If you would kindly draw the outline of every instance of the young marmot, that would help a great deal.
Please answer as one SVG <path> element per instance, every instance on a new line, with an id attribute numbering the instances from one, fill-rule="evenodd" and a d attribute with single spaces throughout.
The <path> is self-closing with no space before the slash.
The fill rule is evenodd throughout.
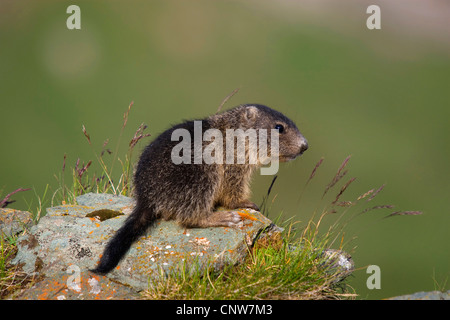
<path id="1" fill-rule="evenodd" d="M 228 209 L 247 208 L 258 210 L 257 206 L 249 200 L 250 193 L 249 185 L 252 172 L 268 160 L 276 157 L 283 162 L 292 160 L 303 153 L 308 147 L 307 142 L 293 122 L 281 113 L 266 106 L 254 104 L 245 104 L 222 113 L 213 115 L 201 121 L 188 121 L 177 125 L 165 131 L 144 149 L 137 166 L 134 179 L 136 206 L 123 225 L 108 243 L 97 267 L 91 271 L 101 274 L 109 273 L 120 261 L 135 241 L 145 233 L 148 228 L 154 224 L 157 219 L 175 220 L 184 227 L 205 227 L 238 226 L 243 223 L 239 215 L 230 211 L 214 211 L 216 207 L 222 206 Z M 231 152 L 230 158 L 226 157 L 226 138 L 222 140 L 224 148 L 222 153 L 212 153 L 219 161 L 199 162 L 194 157 L 196 147 L 201 147 L 200 152 L 216 139 L 202 139 L 199 146 L 194 145 L 199 141 L 195 134 L 203 134 L 209 129 L 217 129 L 224 137 L 233 130 L 255 129 L 259 142 L 268 142 L 266 156 L 261 156 L 260 147 L 252 148 L 249 142 L 244 145 L 244 162 L 238 162 L 238 152 Z M 189 133 L 192 138 L 188 142 L 194 152 L 187 153 L 189 161 L 176 164 L 173 157 L 174 149 L 180 142 L 172 135 L 177 128 L 181 132 Z M 272 150 L 273 133 L 277 135 L 278 141 L 277 150 Z M 201 132 L 197 129 L 201 123 Z M 252 155 L 256 161 L 250 161 Z M 261 137 L 263 131 L 268 133 Z"/>

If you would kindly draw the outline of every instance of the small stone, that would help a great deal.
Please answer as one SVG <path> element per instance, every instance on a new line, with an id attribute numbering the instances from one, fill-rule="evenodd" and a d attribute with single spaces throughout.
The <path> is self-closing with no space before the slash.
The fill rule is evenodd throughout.
<path id="1" fill-rule="evenodd" d="M 389 300 L 450 300 L 450 290 L 449 290 L 445 292 L 437 291 L 423 292 L 419 292 L 412 294 L 405 295 L 389 298 Z"/>
<path id="2" fill-rule="evenodd" d="M 326 260 L 325 265 L 327 269 L 328 274 L 332 275 L 333 279 L 332 283 L 336 283 L 341 281 L 351 274 L 354 270 L 354 262 L 349 254 L 341 250 L 329 249 L 325 249 L 322 254 Z"/>

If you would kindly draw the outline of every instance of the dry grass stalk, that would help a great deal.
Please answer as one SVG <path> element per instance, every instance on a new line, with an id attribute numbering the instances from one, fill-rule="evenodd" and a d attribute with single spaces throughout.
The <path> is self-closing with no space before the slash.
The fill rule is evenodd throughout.
<path id="1" fill-rule="evenodd" d="M 134 104 L 134 100 L 133 102 L 132 100 L 128 107 L 127 111 L 124 113 L 123 120 L 123 124 L 122 129 L 125 128 L 126 124 L 127 124 L 128 118 L 131 108 Z"/>
<path id="2" fill-rule="evenodd" d="M 143 122 L 138 128 L 135 133 L 134 136 L 129 143 L 129 147 L 131 148 L 135 148 L 134 147 L 139 141 L 140 140 L 146 137 L 151 136 L 151 134 L 147 133 L 148 134 L 144 134 L 144 132 L 147 127 Z"/>
<path id="3" fill-rule="evenodd" d="M 9 201 L 10 197 L 15 194 L 19 192 L 21 192 L 31 190 L 31 188 L 23 189 L 25 188 L 19 188 L 15 190 L 7 195 L 6 196 L 5 198 L 0 201 L 0 208 L 4 208 L 9 204 L 15 202 L 15 200 L 11 201 Z"/>
<path id="4" fill-rule="evenodd" d="M 332 203 L 333 205 L 337 203 L 337 202 L 341 196 L 352 182 L 356 180 L 355 176 L 354 178 L 352 178 L 343 186 L 333 202 Z"/>
<path id="5" fill-rule="evenodd" d="M 343 201 L 335 204 L 338 206 L 343 207 L 350 207 L 356 204 L 350 201 Z"/>
<path id="6" fill-rule="evenodd" d="M 374 191 L 374 189 L 372 189 L 363 194 L 358 197 L 357 200 L 358 201 L 365 198 L 369 195 L 373 193 Z"/>
<path id="7" fill-rule="evenodd" d="M 351 155 L 349 155 L 343 162 L 339 168 L 336 174 L 333 178 L 332 180 L 326 187 L 322 197 L 323 198 L 329 190 L 347 174 L 348 170 L 343 171 L 351 157 Z"/>
<path id="8" fill-rule="evenodd" d="M 78 158 L 76 164 L 75 169 L 77 173 L 79 178 L 81 179 L 83 175 L 88 169 L 92 163 L 92 160 L 91 160 L 85 165 L 84 166 L 84 161 L 81 168 L 79 168 L 80 158 Z"/>
<path id="9" fill-rule="evenodd" d="M 106 148 L 107 144 L 109 143 L 109 139 L 106 139 L 104 143 L 103 144 L 102 148 L 103 148 L 101 152 L 100 157 L 103 157 L 104 153 L 106 152 L 111 155 L 112 153 L 112 151 L 108 148 Z"/>
<path id="10" fill-rule="evenodd" d="M 225 105 L 227 101 L 237 93 L 240 89 L 241 88 L 237 88 L 233 90 L 230 94 L 226 96 L 219 106 L 216 113 L 219 113 L 224 105 Z"/>
<path id="11" fill-rule="evenodd" d="M 320 166 L 324 160 L 324 157 L 322 157 L 316 164 L 310 175 L 309 179 L 308 179 L 307 183 L 308 185 L 309 181 L 313 179 L 315 175 L 317 170 Z"/>
<path id="12" fill-rule="evenodd" d="M 385 186 L 385 185 L 384 183 L 381 187 L 374 192 L 373 193 L 369 198 L 367 201 L 370 201 L 375 198 L 377 194 L 383 190 Z"/>
<path id="13" fill-rule="evenodd" d="M 359 213 L 362 214 L 373 210 L 384 209 L 391 209 L 395 207 L 394 205 L 380 205 L 376 206 L 369 208 L 366 209 Z"/>
<path id="14" fill-rule="evenodd" d="M 87 139 L 89 143 L 90 145 L 91 143 L 90 136 L 87 132 L 87 131 L 84 125 L 82 125 L 82 129 L 83 133 Z"/>
<path id="15" fill-rule="evenodd" d="M 418 211 L 396 211 L 398 212 L 394 212 L 385 217 L 386 218 L 394 216 L 411 215 L 420 215 L 424 212 Z"/>
<path id="16" fill-rule="evenodd" d="M 323 162 L 324 161 L 324 157 L 321 157 L 318 162 L 317 162 L 310 175 L 308 179 L 303 188 L 302 192 L 300 192 L 300 193 L 297 200 L 297 205 L 299 205 L 303 195 L 305 189 L 310 182 L 314 177 L 318 169 Z"/>

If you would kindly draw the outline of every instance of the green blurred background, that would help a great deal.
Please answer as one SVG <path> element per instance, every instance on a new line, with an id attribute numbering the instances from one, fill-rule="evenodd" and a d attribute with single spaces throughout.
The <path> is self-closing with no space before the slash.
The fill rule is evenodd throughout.
<path id="1" fill-rule="evenodd" d="M 14 196 L 14 208 L 34 210 L 48 183 L 49 193 L 44 200 L 48 206 L 59 182 L 53 177 L 61 173 L 63 157 L 67 153 L 67 166 L 73 166 L 78 158 L 96 161 L 93 151 L 100 152 L 104 141 L 110 137 L 109 147 L 113 149 L 119 138 L 123 114 L 130 102 L 134 105 L 119 148 L 125 152 L 129 140 L 140 123 L 145 122 L 153 137 L 170 125 L 185 119 L 202 117 L 215 112 L 223 99 L 235 88 L 241 89 L 224 107 L 250 102 L 266 104 L 280 110 L 294 120 L 310 143 L 310 149 L 299 159 L 281 166 L 272 194 L 271 218 L 283 212 L 285 218 L 292 217 L 304 224 L 327 203 L 320 199 L 324 188 L 345 158 L 352 154 L 346 179 L 357 177 L 342 200 L 351 200 L 368 190 L 386 184 L 385 189 L 369 205 L 396 204 L 396 210 L 421 210 L 424 215 L 382 218 L 393 210 L 375 211 L 359 216 L 345 226 L 345 240 L 353 240 L 344 248 L 351 252 L 358 269 L 349 281 L 361 299 L 377 299 L 420 291 L 449 290 L 449 184 L 450 52 L 449 3 L 445 1 L 307 1 L 165 1 L 0 1 L 0 76 L 1 117 L 0 197 L 20 187 L 31 187 L 35 189 Z M 381 290 L 368 290 L 366 268 L 370 263 L 381 267 Z M 66 9 L 71 3 L 81 7 L 81 30 L 68 30 Z M 366 9 L 372 3 L 381 7 L 381 30 L 368 30 Z M 260 203 L 273 177 L 255 176 L 253 183 L 253 201 Z M 325 159 L 312 183 L 304 190 L 305 181 L 321 156 Z M 84 123 L 91 137 L 91 149 L 80 129 Z M 336 220 L 333 215 L 325 217 L 323 231 Z M 137 146 L 140 151 L 151 138 Z"/>

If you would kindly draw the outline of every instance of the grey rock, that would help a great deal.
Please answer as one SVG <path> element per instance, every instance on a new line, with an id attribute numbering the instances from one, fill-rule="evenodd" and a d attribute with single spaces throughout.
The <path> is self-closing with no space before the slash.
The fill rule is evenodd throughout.
<path id="1" fill-rule="evenodd" d="M 326 271 L 332 278 L 332 283 L 336 283 L 342 281 L 347 277 L 353 272 L 355 267 L 354 262 L 350 255 L 342 250 L 330 249 L 325 249 L 322 253 L 321 258 L 322 256 L 325 260 L 324 266 L 326 267 Z"/>
<path id="2" fill-rule="evenodd" d="M 15 294 L 11 299 L 18 300 L 126 300 L 132 300 L 139 299 L 140 295 L 134 290 L 126 286 L 116 283 L 105 277 L 101 277 L 93 274 L 87 271 L 82 271 L 73 266 L 64 272 L 62 271 L 54 274 L 50 277 L 45 277 L 36 282 L 32 287 Z"/>
<path id="3" fill-rule="evenodd" d="M 42 217 L 37 225 L 32 227 L 31 231 L 18 239 L 18 254 L 12 262 L 21 266 L 23 271 L 31 275 L 53 277 L 64 272 L 69 266 L 74 265 L 84 271 L 95 267 L 107 242 L 121 226 L 134 205 L 134 201 L 130 198 L 105 194 L 88 194 L 77 198 L 78 205 L 66 205 L 48 208 L 46 216 Z M 235 264 L 244 259 L 247 254 L 248 245 L 252 244 L 260 232 L 271 225 L 271 221 L 258 212 L 246 209 L 238 211 L 244 222 L 242 228 L 200 228 L 184 229 L 173 221 L 160 221 L 135 243 L 116 269 L 106 276 L 110 279 L 139 291 L 148 288 L 149 279 L 154 279 L 183 267 L 192 269 L 203 268 L 208 262 L 218 269 L 227 264 Z"/>
<path id="4" fill-rule="evenodd" d="M 26 211 L 22 211 L 8 208 L 0 208 L 0 234 L 4 234 L 6 237 L 10 237 L 14 236 L 18 234 L 24 230 L 30 228 L 34 224 L 31 213 Z"/>
<path id="5" fill-rule="evenodd" d="M 340 250 L 332 249 L 315 249 L 314 255 L 321 261 L 320 266 L 325 269 L 326 274 L 330 276 L 331 283 L 337 283 L 342 281 L 350 275 L 351 275 L 355 268 L 354 262 L 350 255 L 344 251 Z M 290 245 L 289 248 L 291 251 L 302 250 L 303 246 L 301 244 L 300 246 Z"/>
<path id="6" fill-rule="evenodd" d="M 448 292 L 435 291 L 427 292 L 419 292 L 412 294 L 405 295 L 389 298 L 389 300 L 450 300 L 450 290 L 446 291 Z"/>
<path id="7" fill-rule="evenodd" d="M 101 194 L 91 193 L 87 193 L 76 198 L 78 205 L 82 206 L 95 207 L 99 209 L 106 209 L 117 210 L 126 213 L 131 213 L 132 208 L 135 206 L 135 199 L 121 195 Z"/>

